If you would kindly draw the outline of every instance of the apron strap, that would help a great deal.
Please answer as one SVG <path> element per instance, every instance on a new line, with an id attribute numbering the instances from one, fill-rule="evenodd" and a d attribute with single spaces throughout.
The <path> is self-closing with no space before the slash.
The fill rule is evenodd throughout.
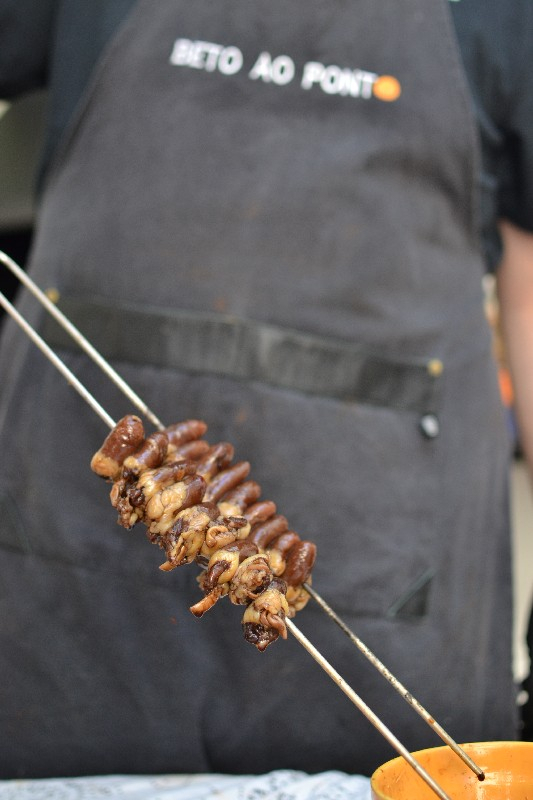
<path id="1" fill-rule="evenodd" d="M 398 359 L 371 353 L 348 341 L 299 331 L 247 319 L 188 310 L 116 306 L 97 299 L 87 300 L 63 296 L 58 304 L 63 312 L 107 359 L 198 373 L 214 374 L 240 380 L 257 381 L 288 390 L 330 398 L 416 412 L 421 415 L 434 414 L 438 411 L 437 389 L 443 364 L 437 359 Z M 78 349 L 70 337 L 51 317 L 46 317 L 42 325 L 43 336 L 53 346 L 65 349 Z"/>

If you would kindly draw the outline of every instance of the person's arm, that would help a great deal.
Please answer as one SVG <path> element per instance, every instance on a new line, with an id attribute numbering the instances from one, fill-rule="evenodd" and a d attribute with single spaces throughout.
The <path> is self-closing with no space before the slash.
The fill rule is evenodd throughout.
<path id="1" fill-rule="evenodd" d="M 533 485 L 533 233 L 527 232 L 504 220 L 501 225 L 501 231 L 503 243 L 503 258 L 497 274 L 497 285 L 500 314 L 500 322 L 507 362 L 513 382 L 516 415 L 521 445 L 529 470 L 530 477 Z"/>
<path id="2" fill-rule="evenodd" d="M 0 0 L 0 99 L 9 100 L 22 94 L 45 86 L 47 80 L 49 39 L 56 11 L 57 0 Z"/>

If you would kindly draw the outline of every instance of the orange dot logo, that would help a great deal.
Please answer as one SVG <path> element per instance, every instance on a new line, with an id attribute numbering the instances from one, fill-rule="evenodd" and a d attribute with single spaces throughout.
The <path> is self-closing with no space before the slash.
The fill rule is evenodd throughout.
<path id="1" fill-rule="evenodd" d="M 372 88 L 374 96 L 379 99 L 386 102 L 392 102 L 398 99 L 401 94 L 401 85 L 397 78 L 391 75 L 382 75 L 376 79 Z"/>

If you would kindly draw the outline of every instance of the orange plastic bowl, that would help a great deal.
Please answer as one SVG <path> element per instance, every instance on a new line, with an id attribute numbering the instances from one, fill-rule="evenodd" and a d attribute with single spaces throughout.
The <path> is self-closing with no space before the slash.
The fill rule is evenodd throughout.
<path id="1" fill-rule="evenodd" d="M 452 800 L 533 800 L 533 742 L 502 742 L 467 743 L 461 747 L 485 773 L 485 780 L 481 781 L 448 746 L 422 750 L 412 754 L 417 761 Z M 402 757 L 398 757 L 379 767 L 371 777 L 371 792 L 373 800 L 436 800 L 437 795 Z"/>

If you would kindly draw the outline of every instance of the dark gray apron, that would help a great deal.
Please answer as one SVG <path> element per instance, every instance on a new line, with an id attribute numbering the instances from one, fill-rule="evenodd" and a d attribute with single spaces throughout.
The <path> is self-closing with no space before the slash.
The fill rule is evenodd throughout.
<path id="1" fill-rule="evenodd" d="M 47 181 L 31 269 L 40 286 L 58 288 L 65 308 L 167 423 L 194 415 L 208 422 L 210 441 L 229 440 L 296 531 L 319 545 L 313 585 L 458 740 L 504 739 L 515 736 L 511 651 L 511 603 L 506 480 L 508 449 L 482 306 L 475 205 L 476 135 L 445 0 L 295 0 L 284 2 L 139 1 L 100 62 L 89 93 Z M 283 767 L 368 773 L 394 753 L 294 640 L 276 643 L 261 655 L 241 639 L 241 610 L 223 601 L 199 622 L 187 610 L 199 598 L 194 565 L 163 575 L 157 568 L 163 555 L 138 532 L 116 527 L 106 486 L 89 471 L 89 460 L 107 430 L 17 330 L 8 327 L 2 355 L 2 557 L 0 639 L 0 771 L 3 776 L 127 772 L 260 772 Z M 296 622 L 410 749 L 439 743 L 424 724 L 311 603 Z M 115 418 L 133 409 L 84 357 L 65 349 L 62 355 Z M 60 340 L 27 301 L 21 305 L 56 342 Z"/>

